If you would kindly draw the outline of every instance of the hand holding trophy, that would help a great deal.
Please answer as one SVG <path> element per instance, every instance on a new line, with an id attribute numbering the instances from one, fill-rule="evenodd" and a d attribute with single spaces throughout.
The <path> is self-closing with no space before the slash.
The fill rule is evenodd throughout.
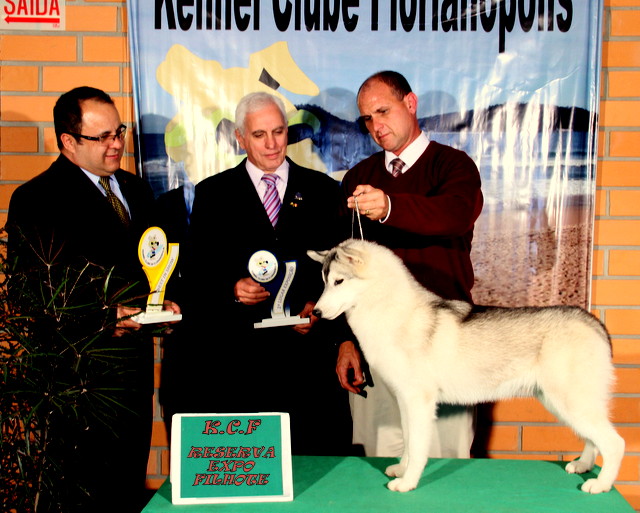
<path id="1" fill-rule="evenodd" d="M 252 278 L 264 286 L 273 296 L 271 311 L 271 317 L 254 324 L 254 328 L 261 328 L 292 325 L 306 324 L 310 322 L 310 318 L 303 318 L 297 315 L 290 315 L 290 308 L 286 297 L 295 276 L 297 264 L 295 260 L 285 262 L 282 266 L 274 254 L 265 250 L 261 250 L 254 253 L 249 260 L 248 269 Z"/>
<path id="2" fill-rule="evenodd" d="M 149 282 L 151 292 L 148 297 L 146 310 L 132 317 L 133 320 L 141 324 L 147 324 L 167 322 L 181 321 L 182 315 L 169 310 L 163 310 L 164 296 L 167 283 L 177 263 L 179 251 L 179 243 L 168 243 L 164 231 L 158 227 L 151 227 L 144 232 L 140 240 L 138 251 L 140 261 Z"/>

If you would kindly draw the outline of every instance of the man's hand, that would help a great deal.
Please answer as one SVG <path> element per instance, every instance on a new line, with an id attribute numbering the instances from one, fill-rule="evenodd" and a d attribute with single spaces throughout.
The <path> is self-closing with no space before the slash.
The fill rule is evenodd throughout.
<path id="1" fill-rule="evenodd" d="M 306 324 L 302 324 L 294 325 L 293 328 L 295 331 L 303 335 L 307 334 L 311 329 L 314 324 L 318 321 L 318 317 L 317 317 L 311 313 L 315 307 L 315 302 L 307 302 L 304 307 L 302 311 L 298 314 L 301 318 L 310 318 L 310 322 Z"/>
<path id="2" fill-rule="evenodd" d="M 175 314 L 177 315 L 181 314 L 181 310 L 179 306 L 180 305 L 178 305 L 172 301 L 168 300 L 164 300 L 163 303 L 163 310 L 166 311 L 171 311 Z M 175 322 L 179 322 L 177 321 L 172 321 L 172 323 Z"/>
<path id="3" fill-rule="evenodd" d="M 131 318 L 142 311 L 142 309 L 118 305 L 117 310 L 117 321 L 113 336 L 120 337 L 131 330 L 137 330 L 143 326 Z M 163 300 L 163 310 L 171 311 L 175 314 L 180 314 L 181 312 L 179 305 L 169 300 Z M 163 334 L 170 334 L 172 330 L 169 326 L 181 321 L 170 321 L 160 324 L 159 326 L 167 327 Z"/>
<path id="4" fill-rule="evenodd" d="M 389 198 L 385 192 L 370 185 L 358 185 L 354 191 L 352 196 L 347 199 L 347 206 L 352 209 L 356 209 L 356 202 L 360 214 L 365 216 L 374 221 L 386 218 L 389 212 Z"/>
<path id="5" fill-rule="evenodd" d="M 181 310 L 179 306 L 172 301 L 168 300 L 163 300 L 163 311 L 169 311 L 173 312 L 173 314 L 177 315 L 181 314 Z M 164 327 L 163 335 L 170 335 L 173 331 L 171 326 L 179 322 L 179 319 L 174 321 L 169 321 L 161 324 L 160 326 Z"/>
<path id="6" fill-rule="evenodd" d="M 255 305 L 267 299 L 271 295 L 268 291 L 258 283 L 250 277 L 246 277 L 237 282 L 234 287 L 234 294 L 237 301 L 246 305 Z"/>
<path id="7" fill-rule="evenodd" d="M 336 367 L 336 371 L 340 383 L 343 388 L 351 392 L 356 394 L 360 393 L 362 389 L 361 385 L 365 383 L 364 375 L 361 368 L 361 358 L 360 353 L 352 341 L 345 341 L 340 345 L 339 350 Z M 349 381 L 349 370 L 353 368 L 353 381 Z"/>
<path id="8" fill-rule="evenodd" d="M 130 330 L 138 330 L 142 325 L 131 319 L 131 317 L 143 311 L 139 308 L 126 307 L 118 304 L 117 309 L 117 321 L 113 336 L 120 337 Z"/>

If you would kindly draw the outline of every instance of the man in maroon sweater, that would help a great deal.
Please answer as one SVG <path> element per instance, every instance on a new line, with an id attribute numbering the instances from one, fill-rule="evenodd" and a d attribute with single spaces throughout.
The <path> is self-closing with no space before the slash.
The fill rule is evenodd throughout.
<path id="1" fill-rule="evenodd" d="M 474 224 L 482 209 L 483 201 L 479 171 L 471 158 L 463 152 L 430 140 L 420 129 L 417 117 L 417 97 L 402 74 L 391 71 L 382 71 L 371 76 L 360 87 L 357 98 L 361 118 L 375 142 L 384 150 L 375 154 L 356 165 L 344 176 L 343 189 L 348 199 L 347 206 L 360 211 L 364 237 L 389 247 L 400 257 L 416 279 L 426 288 L 447 299 L 458 299 L 472 302 L 471 290 L 474 278 L 470 255 Z M 352 392 L 351 403 L 354 426 L 354 443 L 363 445 L 367 456 L 401 456 L 403 445 L 398 408 L 395 400 L 379 378 L 373 375 L 373 387 L 368 388 L 367 398 L 357 395 L 365 384 L 360 353 L 355 342 L 347 341 L 341 344 L 336 368 L 342 387 Z M 473 409 L 440 405 L 430 457 L 469 457 L 473 434 Z"/>

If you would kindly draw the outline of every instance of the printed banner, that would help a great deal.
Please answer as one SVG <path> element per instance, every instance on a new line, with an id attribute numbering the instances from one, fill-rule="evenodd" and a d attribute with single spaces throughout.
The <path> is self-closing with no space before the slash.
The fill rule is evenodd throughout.
<path id="1" fill-rule="evenodd" d="M 418 117 L 428 138 L 464 150 L 476 161 L 482 176 L 485 207 L 476 227 L 472 257 L 476 272 L 475 301 L 482 304 L 522 305 L 573 304 L 589 306 L 601 38 L 602 1 L 546 0 L 261 0 L 156 0 L 152 7 L 136 0 L 128 0 L 141 174 L 149 180 L 158 196 L 170 191 L 183 202 L 188 216 L 194 185 L 204 178 L 234 166 L 244 157 L 234 138 L 234 111 L 239 98 L 252 91 L 267 91 L 281 97 L 289 112 L 289 155 L 295 162 L 340 179 L 348 168 L 379 149 L 357 126 L 356 90 L 369 75 L 385 68 L 405 74 L 418 98 Z"/>

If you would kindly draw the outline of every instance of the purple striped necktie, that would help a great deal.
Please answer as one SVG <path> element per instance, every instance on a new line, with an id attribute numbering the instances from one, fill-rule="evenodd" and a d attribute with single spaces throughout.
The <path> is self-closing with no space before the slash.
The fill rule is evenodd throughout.
<path id="1" fill-rule="evenodd" d="M 276 174 L 264 174 L 262 178 L 265 183 L 267 188 L 263 198 L 263 203 L 267 214 L 273 226 L 275 226 L 278 220 L 278 214 L 281 206 L 281 202 L 277 190 L 276 184 L 278 177 Z"/>
<path id="2" fill-rule="evenodd" d="M 392 167 L 392 175 L 394 178 L 400 175 L 404 166 L 404 162 L 399 158 L 394 158 L 390 163 Z"/>

